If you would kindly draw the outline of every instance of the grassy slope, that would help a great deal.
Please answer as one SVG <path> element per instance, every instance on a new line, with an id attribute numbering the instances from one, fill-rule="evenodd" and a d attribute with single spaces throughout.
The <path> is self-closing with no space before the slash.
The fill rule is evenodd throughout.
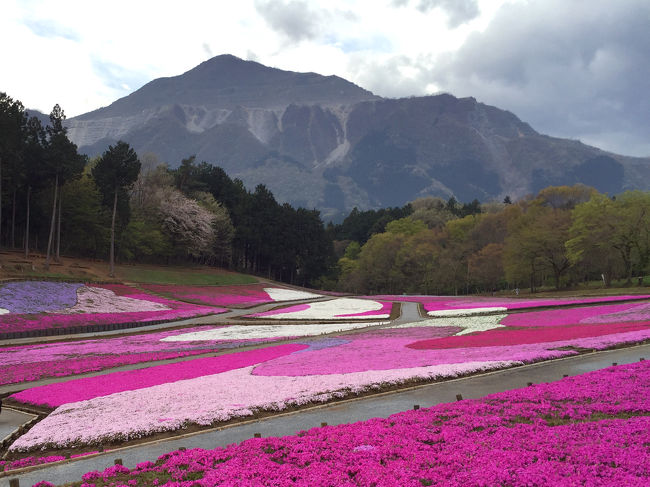
<path id="1" fill-rule="evenodd" d="M 91 282 L 103 282 L 107 281 L 189 285 L 225 285 L 254 283 L 258 281 L 255 277 L 218 268 L 202 266 L 177 266 L 135 265 L 116 265 L 114 279 L 109 277 L 109 267 L 107 262 L 78 258 L 62 257 L 60 263 L 51 263 L 49 272 L 45 270 L 45 259 L 43 255 L 33 254 L 26 260 L 23 254 L 18 252 L 0 252 L 0 279 L 54 279 L 73 280 Z"/>

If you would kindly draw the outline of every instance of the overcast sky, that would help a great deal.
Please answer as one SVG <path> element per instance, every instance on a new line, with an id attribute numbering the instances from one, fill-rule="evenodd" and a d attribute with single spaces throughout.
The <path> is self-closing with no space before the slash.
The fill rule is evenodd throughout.
<path id="1" fill-rule="evenodd" d="M 0 18 L 0 42 L 2 46 L 0 89 L 27 106 L 47 113 L 59 102 L 68 118 L 109 104 L 155 78 L 178 75 L 217 54 L 231 54 L 282 69 L 338 75 L 387 98 L 447 92 L 459 97 L 473 96 L 479 101 L 511 111 L 541 133 L 577 139 L 620 154 L 650 156 L 650 0 L 298 0 L 176 1 L 3 0 Z"/>

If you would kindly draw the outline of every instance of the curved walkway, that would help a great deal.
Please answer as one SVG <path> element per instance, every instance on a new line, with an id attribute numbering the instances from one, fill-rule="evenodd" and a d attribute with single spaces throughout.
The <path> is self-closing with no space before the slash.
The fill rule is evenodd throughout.
<path id="1" fill-rule="evenodd" d="M 94 470 L 102 470 L 112 465 L 115 458 L 120 458 L 125 466 L 132 468 L 139 462 L 155 460 L 158 456 L 181 447 L 211 449 L 243 441 L 259 433 L 263 436 L 282 436 L 319 426 L 324 422 L 333 425 L 365 420 L 376 417 L 383 417 L 412 408 L 416 405 L 427 407 L 437 404 L 455 401 L 458 393 L 465 399 L 482 397 L 488 394 L 524 387 L 530 382 L 537 383 L 560 380 L 564 374 L 575 375 L 611 366 L 613 362 L 620 364 L 636 362 L 643 357 L 650 357 L 650 344 L 634 347 L 598 352 L 507 369 L 469 377 L 420 386 L 397 392 L 392 392 L 334 403 L 270 417 L 160 441 L 128 447 L 65 462 L 0 474 L 0 487 L 8 486 L 11 479 L 19 479 L 21 486 L 32 485 L 42 480 L 58 484 L 80 480 L 84 473 Z"/>
<path id="2" fill-rule="evenodd" d="M 36 417 L 35 415 L 20 411 L 4 406 L 3 406 L 0 415 L 0 442 L 7 438 L 17 431 L 19 427 Z"/>

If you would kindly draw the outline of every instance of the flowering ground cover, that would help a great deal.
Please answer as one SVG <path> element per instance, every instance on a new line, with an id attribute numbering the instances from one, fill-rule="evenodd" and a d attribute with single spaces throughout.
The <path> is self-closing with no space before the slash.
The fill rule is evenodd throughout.
<path id="1" fill-rule="evenodd" d="M 74 306 L 77 302 L 77 290 L 84 285 L 80 283 L 41 282 L 35 281 L 19 281 L 15 282 L 9 282 L 0 287 L 0 314 L 12 313 L 19 314 L 40 313 Z"/>
<path id="2" fill-rule="evenodd" d="M 226 327 L 187 332 L 163 338 L 163 342 L 175 342 L 215 340 L 270 339 L 310 336 L 346 331 L 380 325 L 388 324 L 390 322 L 361 322 L 345 323 L 338 322 L 332 323 L 289 324 L 281 325 L 234 325 Z"/>
<path id="3" fill-rule="evenodd" d="M 260 362 L 251 361 L 234 368 L 216 372 L 202 366 L 182 365 L 195 371 L 197 375 L 173 372 L 175 364 L 154 377 L 130 380 L 111 374 L 100 379 L 90 378 L 79 387 L 69 386 L 70 392 L 51 393 L 53 389 L 31 389 L 15 395 L 15 399 L 59 407 L 10 446 L 14 452 L 97 444 L 112 441 L 123 441 L 165 431 L 176 430 L 190 424 L 206 426 L 234 418 L 252 416 L 261 411 L 277 411 L 399 385 L 442 379 L 575 354 L 582 348 L 598 349 L 650 339 L 650 321 L 616 321 L 622 316 L 643 318 L 644 312 L 637 309 L 641 304 L 622 303 L 590 308 L 590 315 L 576 314 L 576 318 L 607 322 L 562 324 L 554 326 L 510 326 L 505 323 L 510 317 L 488 316 L 437 318 L 404 326 L 368 330 L 326 338 L 305 338 L 294 344 L 298 348 Z M 86 390 L 97 391 L 92 397 L 84 395 Z M 241 354 L 227 356 L 235 362 Z M 470 328 L 474 332 L 461 334 Z M 523 313 L 519 317 L 536 313 Z"/>
<path id="4" fill-rule="evenodd" d="M 382 319 L 389 318 L 392 308 L 392 303 L 379 301 L 353 298 L 338 298 L 330 300 L 296 305 L 260 313 L 251 314 L 249 317 L 274 319 L 325 320 L 350 319 Z"/>
<path id="5" fill-rule="evenodd" d="M 396 486 L 415 487 L 438 485 L 453 487 L 506 485 L 512 487 L 547 486 L 648 486 L 650 480 L 650 361 L 614 367 L 550 383 L 491 395 L 481 399 L 456 402 L 356 423 L 316 428 L 292 436 L 249 439 L 239 444 L 212 450 L 195 449 L 171 452 L 162 456 L 155 462 L 143 462 L 131 470 L 122 466 L 111 467 L 101 472 L 93 471 L 83 475 L 83 487 L 102 487 L 123 485 L 197 486 Z"/>
<path id="6" fill-rule="evenodd" d="M 253 375 L 254 365 L 217 374 L 116 393 L 87 400 L 62 405 L 9 446 L 12 452 L 77 446 L 132 439 L 159 432 L 178 430 L 189 424 L 208 426 L 234 418 L 251 416 L 260 411 L 280 411 L 289 407 L 322 402 L 369 390 L 380 389 L 382 385 L 402 383 L 420 374 L 422 378 L 442 377 L 442 372 L 460 374 L 506 366 L 509 362 L 493 363 L 463 363 L 454 368 L 440 367 L 439 373 L 435 368 L 403 369 L 354 373 L 293 377 L 270 377 Z"/>
<path id="7" fill-rule="evenodd" d="M 12 461 L 0 460 L 0 472 L 24 468 L 27 467 L 66 460 L 67 458 L 62 455 L 48 455 L 50 456 L 32 457 L 27 457 Z M 99 451 L 94 451 L 92 452 L 86 452 L 70 455 L 70 458 L 76 458 L 96 453 Z"/>
<path id="8" fill-rule="evenodd" d="M 466 314 L 475 314 L 489 312 L 502 312 L 507 310 L 524 309 L 540 307 L 553 307 L 566 306 L 646 299 L 650 299 L 650 295 L 634 295 L 566 298 L 502 298 L 475 296 L 410 296 L 390 295 L 366 296 L 365 299 L 414 302 L 420 303 L 430 316 L 450 316 Z"/>
<path id="9" fill-rule="evenodd" d="M 243 308 L 266 303 L 317 298 L 322 295 L 313 293 L 271 286 L 261 283 L 254 284 L 225 286 L 189 286 L 145 284 L 139 285 L 142 289 L 164 295 L 173 299 L 188 300 L 199 304 L 237 308 Z"/>
<path id="10" fill-rule="evenodd" d="M 31 345 L 4 347 L 0 348 L 0 385 L 38 380 L 47 377 L 59 377 L 101 370 L 124 365 L 174 358 L 205 353 L 268 341 L 267 339 L 250 339 L 242 336 L 219 340 L 213 336 L 200 334 L 220 330 L 228 327 L 201 326 L 178 330 L 136 334 L 119 337 L 59 342 Z M 193 334 L 202 339 L 193 341 L 187 338 Z M 168 340 L 179 336 L 180 340 Z"/>
<path id="11" fill-rule="evenodd" d="M 105 375 L 77 379 L 62 383 L 56 383 L 32 388 L 12 395 L 13 399 L 27 403 L 55 407 L 68 403 L 81 401 L 125 391 L 132 391 L 158 385 L 200 377 L 204 375 L 211 375 L 264 362 L 291 352 L 306 349 L 308 345 L 296 344 L 290 344 L 256 350 L 244 351 L 236 354 L 202 358 L 183 362 L 160 365 L 148 368 L 117 372 Z"/>
<path id="12" fill-rule="evenodd" d="M 563 309 L 557 309 L 511 314 L 501 321 L 504 326 L 519 327 L 560 326 L 579 323 L 589 324 L 633 322 L 638 321 L 650 321 L 650 302 L 633 302 L 616 304 Z"/>
<path id="13" fill-rule="evenodd" d="M 30 281 L 9 282 L 0 288 L 0 305 L 4 311 L 0 316 L 0 333 L 22 332 L 55 328 L 66 328 L 99 324 L 162 321 L 188 318 L 201 315 L 213 314 L 228 311 L 225 309 L 191 304 L 150 295 L 128 286 L 120 285 L 91 285 Z"/>

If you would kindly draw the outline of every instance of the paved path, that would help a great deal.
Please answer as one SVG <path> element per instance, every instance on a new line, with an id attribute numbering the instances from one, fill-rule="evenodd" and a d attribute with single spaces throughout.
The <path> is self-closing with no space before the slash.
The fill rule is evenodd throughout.
<path id="1" fill-rule="evenodd" d="M 415 404 L 425 407 L 436 404 L 455 401 L 456 394 L 461 394 L 465 398 L 476 398 L 493 393 L 527 386 L 528 382 L 538 383 L 559 380 L 563 374 L 576 375 L 610 366 L 614 361 L 620 364 L 636 362 L 642 357 L 650 359 L 650 344 L 628 348 L 594 353 L 561 359 L 417 387 L 401 392 L 387 393 L 318 407 L 209 431 L 197 433 L 180 438 L 164 440 L 149 444 L 124 448 L 103 454 L 37 469 L 19 474 L 0 478 L 0 487 L 9 486 L 10 479 L 18 477 L 21 486 L 31 485 L 44 479 L 56 484 L 80 480 L 81 476 L 88 471 L 104 469 L 112 465 L 115 458 L 121 458 L 127 467 L 132 468 L 139 462 L 153 460 L 164 453 L 183 447 L 209 449 L 243 441 L 258 432 L 265 436 L 282 436 L 319 426 L 323 422 L 333 425 L 364 420 L 375 417 L 386 417 L 395 413 L 413 408 Z"/>
<path id="2" fill-rule="evenodd" d="M 401 312 L 400 317 L 395 320 L 391 322 L 391 326 L 393 325 L 404 324 L 412 322 L 422 321 L 428 319 L 420 315 L 419 307 L 419 303 L 409 302 L 401 302 Z"/>
<path id="3" fill-rule="evenodd" d="M 0 441 L 4 440 L 5 438 L 9 436 L 18 429 L 18 427 L 34 418 L 36 416 L 3 406 L 0 415 Z"/>

